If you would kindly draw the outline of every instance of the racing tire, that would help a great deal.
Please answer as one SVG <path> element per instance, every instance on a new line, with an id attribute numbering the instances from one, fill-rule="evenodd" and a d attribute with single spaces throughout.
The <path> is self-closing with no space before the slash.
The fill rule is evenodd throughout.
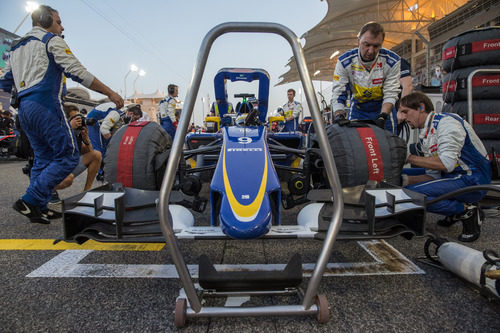
<path id="1" fill-rule="evenodd" d="M 498 69 L 498 66 L 484 66 L 482 67 L 469 67 L 457 70 L 444 76 L 442 86 L 443 100 L 447 103 L 453 103 L 459 101 L 467 101 L 467 79 L 470 73 L 478 69 Z M 472 80 L 472 96 L 474 100 L 479 99 L 497 99 L 500 95 L 500 69 L 498 73 L 479 73 L 474 76 Z"/>
<path id="2" fill-rule="evenodd" d="M 498 130 L 500 123 L 500 100 L 475 100 L 472 105 L 473 111 L 473 128 L 480 139 L 496 140 L 500 138 L 500 133 Z M 468 104 L 465 100 L 451 104 L 446 104 L 442 111 L 444 112 L 455 113 L 459 115 L 464 119 L 468 121 Z"/>
<path id="3" fill-rule="evenodd" d="M 174 317 L 174 323 L 177 328 L 181 328 L 185 327 L 186 323 L 186 317 L 187 303 L 186 299 L 182 298 L 176 299 L 176 303 Z"/>
<path id="4" fill-rule="evenodd" d="M 316 316 L 316 318 L 319 324 L 325 324 L 329 321 L 330 317 L 329 305 L 326 296 L 322 294 L 318 294 L 316 297 L 316 304 L 318 308 L 318 312 Z"/>
<path id="5" fill-rule="evenodd" d="M 472 30 L 462 33 L 448 40 L 443 46 L 442 57 L 442 64 L 444 71 L 449 73 L 458 69 L 473 66 L 479 66 L 499 64 L 500 54 L 500 27 L 490 27 L 487 28 Z"/>

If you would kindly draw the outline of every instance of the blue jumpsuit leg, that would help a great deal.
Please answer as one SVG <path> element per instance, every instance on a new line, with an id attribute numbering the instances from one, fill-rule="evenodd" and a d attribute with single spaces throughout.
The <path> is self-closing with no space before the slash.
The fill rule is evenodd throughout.
<path id="1" fill-rule="evenodd" d="M 61 108 L 57 104 L 49 108 L 40 104 L 30 100 L 21 101 L 19 113 L 22 128 L 25 130 L 35 155 L 34 163 L 31 173 L 30 184 L 23 198 L 27 203 L 37 206 L 44 207 L 50 199 L 54 188 L 71 173 L 78 163 L 79 159 L 79 149 L 77 148 L 76 139 L 73 131 Z"/>
<path id="2" fill-rule="evenodd" d="M 386 130 L 391 132 L 396 135 L 398 134 L 397 131 L 398 120 L 397 119 L 397 109 L 395 108 L 394 107 L 388 118 L 386 122 L 385 127 Z"/>
<path id="3" fill-rule="evenodd" d="M 172 141 L 173 140 L 175 135 L 176 129 L 171 120 L 169 117 L 166 117 L 161 119 L 161 125 L 167 132 L 171 137 Z"/>
<path id="4" fill-rule="evenodd" d="M 476 175 L 466 176 L 468 175 L 455 174 L 448 178 L 442 178 L 408 186 L 407 188 L 413 191 L 421 193 L 426 195 L 428 200 L 432 200 L 442 195 L 468 186 L 480 184 L 479 183 Z M 462 194 L 455 197 L 437 202 L 427 207 L 427 210 L 430 212 L 447 216 L 456 215 L 460 214 L 465 210 L 464 203 L 470 203 L 477 202 L 485 196 L 485 191 L 479 191 Z"/>
<path id="5" fill-rule="evenodd" d="M 426 172 L 425 168 L 403 168 L 402 170 L 402 174 L 410 175 L 413 176 L 420 175 L 424 175 Z"/>
<path id="6" fill-rule="evenodd" d="M 89 136 L 93 149 L 98 151 L 100 152 L 102 157 L 102 161 L 104 162 L 104 159 L 107 148 L 107 144 L 108 144 L 110 140 L 107 140 L 103 138 L 100 132 L 100 126 L 96 124 L 92 126 L 88 126 Z M 98 175 L 103 175 L 104 172 L 102 168 L 100 167 L 98 171 Z M 101 162 L 101 166 L 103 165 Z"/>
<path id="7" fill-rule="evenodd" d="M 90 141 L 94 150 L 100 151 L 102 156 L 104 159 L 104 152 L 105 152 L 101 138 L 100 129 L 99 125 L 94 125 L 92 126 L 88 126 L 88 133 Z"/>

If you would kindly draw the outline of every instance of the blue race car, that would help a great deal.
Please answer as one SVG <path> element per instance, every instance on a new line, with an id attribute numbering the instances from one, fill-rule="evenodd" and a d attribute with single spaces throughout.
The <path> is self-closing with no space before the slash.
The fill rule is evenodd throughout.
<path id="1" fill-rule="evenodd" d="M 269 75 L 264 69 L 251 69 L 223 68 L 216 74 L 214 81 L 216 101 L 213 108 L 217 113 L 206 118 L 206 123 L 211 123 L 211 133 L 191 133 L 186 138 L 187 149 L 183 155 L 190 160 L 188 172 L 192 175 L 205 171 L 210 171 L 209 177 L 203 179 L 211 179 L 210 190 L 211 224 L 215 226 L 220 225 L 225 234 L 234 238 L 257 238 L 269 232 L 271 226 L 280 224 L 281 181 L 290 177 L 291 172 L 302 173 L 303 169 L 290 167 L 293 164 L 298 165 L 302 159 L 304 151 L 299 151 L 303 144 L 303 134 L 299 132 L 285 133 L 272 133 L 266 125 L 269 89 Z M 244 98 L 237 104 L 235 113 L 230 113 L 232 108 L 227 100 L 226 82 L 244 81 L 249 82 L 259 80 L 259 90 L 257 100 L 253 94 L 236 94 L 235 98 Z M 288 172 L 280 171 L 281 180 L 274 166 L 288 166 Z M 283 151 L 279 152 L 280 146 L 298 150 L 294 153 Z M 305 187 L 302 182 L 300 188 Z M 271 144 L 274 148 L 270 149 Z"/>
<path id="2" fill-rule="evenodd" d="M 228 238 L 240 239 L 297 237 L 306 238 L 321 238 L 328 228 L 332 210 L 332 198 L 314 131 L 273 132 L 272 121 L 280 121 L 279 117 L 268 118 L 269 75 L 264 69 L 242 68 L 224 68 L 219 70 L 214 79 L 216 101 L 210 114 L 205 119 L 209 131 L 188 133 L 185 138 L 182 156 L 178 165 L 169 203 L 176 237 L 197 239 Z M 160 242 L 164 240 L 160 229 L 158 212 L 154 209 L 158 191 L 146 192 L 149 188 L 127 185 L 122 186 L 110 184 L 66 200 L 65 239 L 81 242 L 89 238 L 104 241 L 143 241 Z M 414 235 L 423 233 L 423 222 L 413 224 L 404 215 L 393 220 L 393 213 L 377 213 L 379 199 L 373 202 L 367 199 L 377 197 L 377 191 L 368 196 L 364 194 L 365 186 L 355 187 L 350 183 L 345 183 L 344 196 L 349 199 L 344 210 L 344 219 L 349 222 L 342 225 L 338 238 L 355 239 L 387 238 L 402 234 Z M 245 93 L 235 94 L 241 100 L 234 109 L 227 99 L 226 84 L 233 82 L 250 82 L 259 81 L 258 97 Z M 341 135 L 333 131 L 329 145 L 344 149 L 348 156 L 336 162 L 340 164 L 355 152 L 344 144 L 361 141 L 356 133 L 353 138 L 345 134 L 358 132 L 354 127 Z M 103 222 L 104 215 L 95 216 L 96 203 L 92 202 L 101 192 L 106 202 L 107 192 L 123 192 L 123 202 L 117 201 L 112 205 L 103 205 L 103 212 L 112 215 L 105 219 L 112 222 L 115 226 Z M 282 224 L 283 209 L 287 210 L 296 206 L 301 206 L 296 225 Z M 153 156 L 142 160 L 150 160 L 155 165 L 133 167 L 144 179 L 144 170 L 161 169 L 159 159 Z M 197 225 L 195 216 L 209 206 L 210 227 Z M 355 179 L 353 171 L 365 172 L 359 164 L 357 168 L 341 167 L 341 181 Z M 118 132 L 110 145 L 120 145 L 128 133 L 125 126 L 124 133 Z M 135 140 L 146 143 L 163 135 L 152 130 L 139 133 L 149 133 L 152 137 Z M 151 146 L 163 156 L 169 151 L 162 151 L 157 142 Z M 408 214 L 421 216 L 421 208 L 415 207 L 418 212 L 409 209 Z M 154 177 L 163 180 L 163 172 Z M 385 196 L 386 190 L 381 189 L 379 194 Z M 390 148 L 385 148 L 382 155 L 386 155 Z M 128 164 L 117 160 L 116 165 Z M 120 149 L 113 149 L 118 157 Z M 130 164 L 140 163 L 131 159 Z M 171 144 L 164 141 L 165 148 Z"/>

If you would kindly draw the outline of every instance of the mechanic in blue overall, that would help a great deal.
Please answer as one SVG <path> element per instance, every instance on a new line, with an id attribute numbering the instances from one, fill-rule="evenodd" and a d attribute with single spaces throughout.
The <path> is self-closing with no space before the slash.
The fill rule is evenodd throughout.
<path id="1" fill-rule="evenodd" d="M 178 96 L 178 86 L 173 84 L 169 84 L 167 89 L 169 96 L 163 99 L 162 100 L 159 105 L 158 112 L 159 121 L 161 125 L 167 132 L 171 137 L 173 141 L 175 134 L 177 126 L 177 112 L 180 108 L 181 101 L 177 98 Z"/>
<path id="2" fill-rule="evenodd" d="M 79 160 L 79 153 L 75 137 L 64 111 L 62 98 L 65 76 L 70 78 L 88 88 L 106 95 L 119 108 L 123 106 L 122 98 L 85 69 L 71 51 L 62 36 L 63 29 L 59 13 L 51 7 L 43 5 L 32 13 L 33 29 L 22 38 L 13 42 L 11 46 L 10 56 L 0 80 L 0 89 L 10 93 L 15 84 L 20 102 L 18 114 L 21 126 L 26 133 L 33 149 L 35 157 L 30 179 L 30 184 L 25 193 L 13 206 L 15 210 L 29 218 L 31 222 L 48 224 L 49 220 L 47 204 L 55 187 L 73 171 Z"/>
<path id="3" fill-rule="evenodd" d="M 285 123 L 282 131 L 287 132 L 297 131 L 299 128 L 299 117 L 302 112 L 302 104 L 294 100 L 296 94 L 294 89 L 287 89 L 287 95 L 288 101 L 282 106 L 283 110 L 283 115 L 285 119 Z"/>
<path id="4" fill-rule="evenodd" d="M 117 129 L 124 125 L 122 117 L 125 115 L 122 111 L 116 109 L 115 104 L 110 102 L 106 102 L 97 106 L 89 112 L 86 118 L 89 138 L 94 149 L 100 152 L 103 160 L 104 160 L 107 147 L 112 135 Z M 97 176 L 98 180 L 104 180 L 104 172 L 101 163 Z"/>
<path id="5" fill-rule="evenodd" d="M 486 149 L 470 125 L 456 114 L 434 112 L 432 101 L 424 94 L 420 92 L 414 92 L 402 98 L 400 102 L 399 115 L 413 128 L 423 129 L 420 135 L 420 141 L 423 156 L 409 155 L 406 161 L 419 168 L 423 168 L 419 174 L 414 173 L 403 178 L 403 183 L 408 183 L 408 189 L 425 194 L 429 200 L 462 188 L 475 185 L 487 184 L 491 183 L 491 171 Z M 478 201 L 484 197 L 487 191 L 477 191 L 458 195 L 449 199 L 437 202 L 427 207 L 428 212 L 444 215 L 448 219 L 441 220 L 439 224 L 443 226 L 449 226 L 456 222 L 461 221 L 464 229 L 458 239 L 463 242 L 473 242 L 479 237 L 481 220 L 479 214 Z"/>
<path id="6" fill-rule="evenodd" d="M 117 110 L 115 104 L 110 102 L 106 102 L 97 106 L 89 112 L 86 118 L 90 140 L 94 149 L 100 151 L 103 157 L 105 156 L 107 146 L 113 133 L 124 124 L 122 121 L 124 114 L 121 110 Z"/>
<path id="7" fill-rule="evenodd" d="M 336 119 L 346 118 L 350 120 L 374 120 L 378 126 L 394 133 L 397 131 L 397 115 L 394 107 L 400 90 L 400 57 L 395 53 L 382 47 L 385 35 L 384 29 L 379 23 L 369 22 L 363 26 L 358 35 L 358 47 L 346 52 L 339 57 L 334 72 L 332 90 L 331 108 Z M 350 92 L 350 110 L 346 116 L 344 112 Z"/>

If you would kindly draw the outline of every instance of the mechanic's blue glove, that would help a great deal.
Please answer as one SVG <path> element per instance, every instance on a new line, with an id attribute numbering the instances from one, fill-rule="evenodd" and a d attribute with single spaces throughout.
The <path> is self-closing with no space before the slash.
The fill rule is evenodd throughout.
<path id="1" fill-rule="evenodd" d="M 378 117 L 375 121 L 375 124 L 382 129 L 385 129 L 385 125 L 388 118 L 388 114 L 386 113 L 381 112 Z"/>

